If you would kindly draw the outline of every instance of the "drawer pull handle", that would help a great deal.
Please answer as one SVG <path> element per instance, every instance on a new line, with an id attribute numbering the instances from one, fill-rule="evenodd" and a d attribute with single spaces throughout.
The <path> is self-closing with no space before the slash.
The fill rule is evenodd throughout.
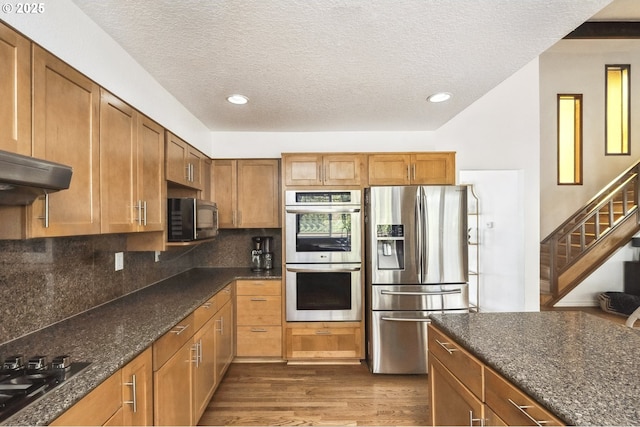
<path id="1" fill-rule="evenodd" d="M 473 415 L 473 411 L 470 410 L 469 413 L 469 425 L 470 427 L 474 427 L 474 423 L 476 422 L 480 422 L 479 423 L 478 425 L 481 427 L 484 427 L 484 419 L 482 418 L 474 418 Z"/>
<path id="2" fill-rule="evenodd" d="M 206 309 L 210 309 L 212 305 L 212 303 L 211 302 L 207 302 L 203 304 L 202 307 Z"/>
<path id="3" fill-rule="evenodd" d="M 519 405 L 512 400 L 508 398 L 508 402 L 516 408 L 531 421 L 536 425 L 538 426 L 542 426 L 549 423 L 549 421 L 541 420 L 537 420 L 530 415 L 526 410 L 526 409 L 533 408 L 533 406 L 529 405 Z"/>
<path id="4" fill-rule="evenodd" d="M 314 333 L 317 335 L 331 335 L 331 331 L 325 330 L 319 330 Z"/>
<path id="5" fill-rule="evenodd" d="M 267 330 L 263 328 L 251 328 L 251 332 L 267 332 Z"/>
<path id="6" fill-rule="evenodd" d="M 132 411 L 137 414 L 137 394 L 136 375 L 132 374 L 131 378 L 131 382 L 127 382 L 123 384 L 126 386 L 130 386 L 132 389 L 132 400 L 122 402 L 125 404 L 131 404 L 132 406 Z"/>
<path id="7" fill-rule="evenodd" d="M 446 346 L 450 344 L 441 342 L 437 339 L 435 341 L 444 349 L 450 354 L 451 354 L 456 351 L 458 351 L 458 349 L 456 348 L 450 348 Z"/>
<path id="8" fill-rule="evenodd" d="M 266 298 L 254 297 L 249 300 L 259 302 L 264 302 L 268 300 Z"/>
<path id="9" fill-rule="evenodd" d="M 169 331 L 174 334 L 179 335 L 186 330 L 189 326 L 188 324 L 185 326 L 181 326 L 183 325 L 176 326 L 176 329 L 174 330 Z"/>

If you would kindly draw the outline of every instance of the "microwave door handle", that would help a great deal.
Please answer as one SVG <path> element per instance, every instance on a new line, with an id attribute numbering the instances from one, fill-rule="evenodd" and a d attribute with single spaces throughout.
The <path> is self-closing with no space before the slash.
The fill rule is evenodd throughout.
<path id="1" fill-rule="evenodd" d="M 286 270 L 291 272 L 298 273 L 308 273 L 325 272 L 329 273 L 330 272 L 356 272 L 361 270 L 361 267 L 346 268 L 324 269 L 302 268 L 291 268 L 287 267 Z"/>
<path id="2" fill-rule="evenodd" d="M 359 208 L 339 208 L 317 207 L 311 208 L 306 208 L 286 209 L 286 213 L 298 214 L 313 213 L 358 213 L 362 210 Z"/>

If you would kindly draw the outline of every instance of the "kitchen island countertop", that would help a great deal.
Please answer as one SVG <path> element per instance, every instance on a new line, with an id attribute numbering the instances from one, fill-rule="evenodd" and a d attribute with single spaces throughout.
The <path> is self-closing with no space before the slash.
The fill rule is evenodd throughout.
<path id="1" fill-rule="evenodd" d="M 568 424 L 577 425 L 640 425 L 640 331 L 579 311 L 500 313 L 442 314 L 431 316 L 433 323 L 476 357 L 506 378 Z"/>
<path id="2" fill-rule="evenodd" d="M 23 354 L 27 356 L 41 354 L 52 356 L 69 353 L 74 361 L 90 361 L 88 368 L 57 387 L 23 410 L 2 421 L 0 425 L 44 425 L 49 423 L 149 346 L 157 339 L 224 287 L 236 279 L 281 279 L 281 272 L 277 270 L 256 273 L 247 268 L 194 268 L 33 333 L 0 346 L 0 355 Z"/>

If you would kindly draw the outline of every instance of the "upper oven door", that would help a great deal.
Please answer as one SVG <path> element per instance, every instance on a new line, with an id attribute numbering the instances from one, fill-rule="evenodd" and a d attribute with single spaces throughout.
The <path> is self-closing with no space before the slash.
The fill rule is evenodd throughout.
<path id="1" fill-rule="evenodd" d="M 329 206 L 287 206 L 285 211 L 286 241 L 286 263 L 361 263 L 361 209 L 359 205 L 345 205 Z"/>

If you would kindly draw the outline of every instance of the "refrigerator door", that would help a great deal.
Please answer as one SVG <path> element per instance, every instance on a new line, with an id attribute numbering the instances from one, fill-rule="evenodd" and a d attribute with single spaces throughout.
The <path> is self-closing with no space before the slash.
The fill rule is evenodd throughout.
<path id="1" fill-rule="evenodd" d="M 373 187 L 368 190 L 367 205 L 367 243 L 368 283 L 380 284 L 399 283 L 407 283 L 411 284 L 420 283 L 420 263 L 418 243 L 417 239 L 418 231 L 419 206 L 417 202 L 421 190 L 419 186 L 386 186 L 384 187 Z"/>
<path id="2" fill-rule="evenodd" d="M 421 311 L 425 310 L 434 311 L 451 311 L 468 312 L 469 305 L 468 290 L 468 285 L 466 283 L 439 285 L 375 285 L 371 287 L 371 310 L 414 311 Z"/>
<path id="3" fill-rule="evenodd" d="M 463 283 L 468 281 L 467 191 L 467 186 L 422 186 L 419 194 L 421 217 L 421 224 L 418 226 L 421 256 L 421 283 Z"/>

